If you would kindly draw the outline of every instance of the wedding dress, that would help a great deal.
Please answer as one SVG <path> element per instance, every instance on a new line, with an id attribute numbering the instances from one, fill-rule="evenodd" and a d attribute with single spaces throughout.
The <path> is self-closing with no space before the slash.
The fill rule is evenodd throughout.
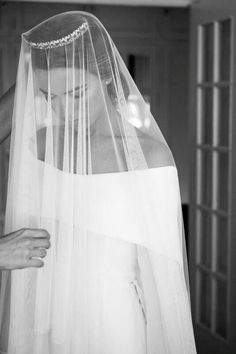
<path id="1" fill-rule="evenodd" d="M 51 246 L 43 268 L 3 272 L 1 286 L 0 309 L 0 352 L 6 354 L 196 354 L 191 316 L 187 261 L 184 236 L 178 175 L 171 152 L 149 110 L 127 70 L 112 40 L 100 22 L 93 15 L 83 12 L 68 12 L 50 18 L 23 35 L 17 82 L 13 119 L 5 232 L 9 232 L 21 227 L 46 228 L 51 236 Z"/>

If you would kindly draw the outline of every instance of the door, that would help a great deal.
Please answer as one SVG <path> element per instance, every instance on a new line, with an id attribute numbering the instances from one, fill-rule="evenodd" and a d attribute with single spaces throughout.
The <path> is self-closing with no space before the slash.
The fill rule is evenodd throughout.
<path id="1" fill-rule="evenodd" d="M 236 184 L 236 128 L 236 54 L 236 2 L 232 0 L 201 0 L 192 4 L 191 15 L 191 82 L 190 89 L 191 99 L 190 104 L 191 150 L 190 169 L 191 173 L 190 204 L 190 252 L 189 256 L 193 317 L 198 354 L 230 354 L 236 353 Z"/>
<path id="2" fill-rule="evenodd" d="M 156 75 L 154 62 L 155 58 L 155 46 L 141 46 L 143 45 L 135 46 L 130 44 L 128 45 L 119 45 L 119 51 L 130 73 L 143 97 L 147 104 L 147 108 L 149 111 L 151 107 L 152 112 L 156 112 L 155 100 L 156 88 L 154 79 Z"/>

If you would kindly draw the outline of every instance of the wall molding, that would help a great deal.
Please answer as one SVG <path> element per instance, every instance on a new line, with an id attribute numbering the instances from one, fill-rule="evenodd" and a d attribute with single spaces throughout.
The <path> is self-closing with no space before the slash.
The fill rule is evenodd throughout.
<path id="1" fill-rule="evenodd" d="M 45 0 L 23 0 L 26 2 L 38 2 L 51 3 L 55 2 L 58 3 L 65 3 L 84 4 L 99 5 L 97 4 L 110 5 L 117 5 L 138 6 L 151 6 L 172 7 L 184 7 L 189 6 L 195 1 L 193 0 L 88 0 L 71 0 L 67 1 L 63 0 L 49 0 L 51 1 Z M 20 0 L 8 0 L 8 2 L 23 2 Z"/>

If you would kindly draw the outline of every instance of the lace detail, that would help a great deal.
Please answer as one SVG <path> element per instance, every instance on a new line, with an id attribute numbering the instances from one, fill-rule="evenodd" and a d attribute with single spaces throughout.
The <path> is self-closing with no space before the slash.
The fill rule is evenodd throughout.
<path id="1" fill-rule="evenodd" d="M 85 22 L 70 34 L 62 38 L 56 40 L 52 40 L 48 42 L 39 42 L 39 43 L 28 41 L 26 39 L 26 41 L 31 47 L 39 49 L 48 49 L 55 48 L 57 47 L 66 45 L 72 42 L 79 37 L 88 29 L 88 25 L 87 22 Z"/>

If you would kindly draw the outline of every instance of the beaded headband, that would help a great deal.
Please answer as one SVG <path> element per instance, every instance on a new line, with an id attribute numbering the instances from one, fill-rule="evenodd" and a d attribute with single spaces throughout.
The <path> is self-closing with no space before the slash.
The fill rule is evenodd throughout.
<path id="1" fill-rule="evenodd" d="M 41 42 L 37 43 L 29 41 L 26 40 L 26 41 L 31 47 L 39 49 L 49 49 L 58 47 L 66 45 L 72 42 L 76 39 L 80 37 L 88 28 L 88 26 L 87 22 L 85 22 L 70 34 L 66 36 L 56 40 L 52 40 L 48 42 Z"/>

